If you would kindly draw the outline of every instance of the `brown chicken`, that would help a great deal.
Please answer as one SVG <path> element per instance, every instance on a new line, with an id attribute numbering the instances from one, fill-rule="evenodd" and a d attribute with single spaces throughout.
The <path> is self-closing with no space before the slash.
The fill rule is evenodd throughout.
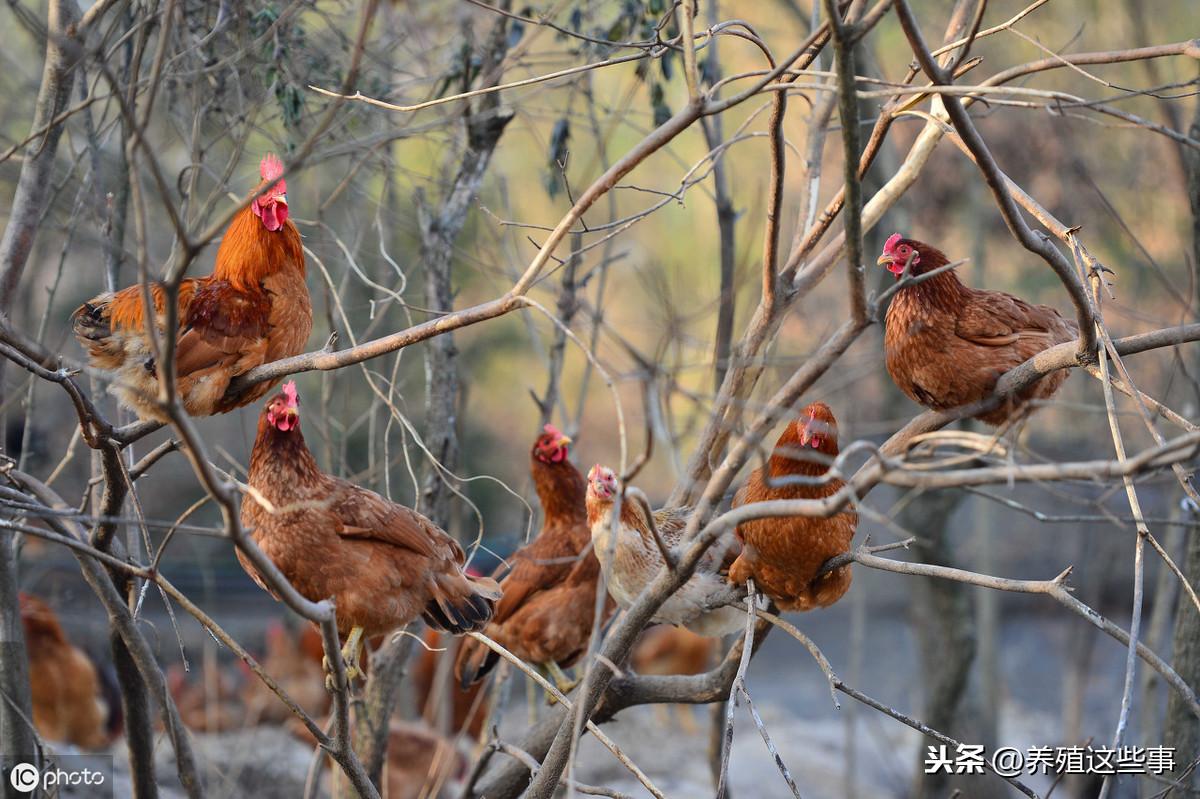
<path id="1" fill-rule="evenodd" d="M 388 746 L 383 775 L 384 787 L 381 795 L 387 799 L 448 799 L 459 796 L 466 772 L 467 760 L 452 739 L 440 734 L 424 721 L 410 721 L 392 720 L 389 726 Z M 335 767 L 329 775 L 325 795 L 341 796 L 353 794 L 344 773 Z M 297 718 L 288 723 L 289 729 L 297 739 L 310 746 L 318 746 L 317 741 Z"/>
<path id="2" fill-rule="evenodd" d="M 423 723 L 393 721 L 390 727 L 385 778 L 387 789 L 385 795 L 390 799 L 433 799 L 458 795 L 457 783 L 465 774 L 466 760 L 453 743 Z"/>
<path id="3" fill-rule="evenodd" d="M 744 548 L 730 569 L 729 580 L 741 585 L 752 578 L 756 587 L 785 611 L 805 611 L 834 604 L 848 589 L 852 577 L 849 564 L 817 577 L 822 565 L 830 558 L 848 551 L 857 523 L 857 513 L 848 509 L 829 518 L 803 517 L 763 518 L 740 523 L 736 532 Z M 733 508 L 761 501 L 791 499 L 820 499 L 836 493 L 845 483 L 836 479 L 818 483 L 839 451 L 837 422 L 828 405 L 817 401 L 806 407 L 781 435 L 766 465 L 754 470 L 733 500 Z"/>
<path id="4" fill-rule="evenodd" d="M 696 634 L 685 628 L 657 624 L 644 630 L 635 644 L 630 656 L 630 664 L 637 673 L 643 675 L 693 675 L 703 673 L 712 666 L 720 647 L 720 639 Z M 672 724 L 669 706 L 655 702 L 652 707 L 662 727 L 678 727 L 681 732 L 689 735 L 699 731 L 690 705 L 680 705 L 674 706 L 678 713 L 678 725 Z"/>
<path id="5" fill-rule="evenodd" d="M 362 637 L 388 633 L 420 617 L 436 629 L 456 634 L 482 629 L 491 618 L 502 591 L 493 579 L 469 577 L 464 571 L 465 553 L 459 544 L 425 516 L 345 480 L 324 474 L 307 448 L 300 427 L 299 400 L 294 382 L 286 383 L 281 393 L 271 398 L 260 415 L 248 477 L 249 489 L 242 502 L 241 517 L 253 540 L 302 596 L 312 601 L 334 598 L 340 633 L 347 638 L 343 652 L 350 676 L 357 676 Z M 240 549 L 237 554 L 244 568 L 261 587 L 270 590 Z"/>
<path id="6" fill-rule="evenodd" d="M 267 628 L 265 639 L 265 651 L 261 661 L 262 669 L 273 678 L 301 708 L 314 718 L 322 717 L 329 712 L 330 697 L 323 684 L 324 672 L 322 666 L 323 648 L 319 630 L 311 625 L 305 625 L 296 635 L 278 621 L 273 621 Z M 241 703 L 245 711 L 245 726 L 286 723 L 294 714 L 265 683 L 239 660 L 239 664 L 244 670 L 245 681 L 241 693 Z"/>
<path id="7" fill-rule="evenodd" d="M 171 663 L 165 673 L 167 687 L 177 708 L 181 720 L 188 729 L 199 732 L 220 732 L 239 728 L 243 726 L 245 718 L 242 702 L 231 674 L 227 673 L 213 659 L 202 664 L 197 679 L 191 679 L 181 663 Z"/>
<path id="8" fill-rule="evenodd" d="M 668 625 L 656 625 L 645 629 L 635 644 L 630 657 L 630 663 L 637 674 L 652 675 L 693 675 L 702 673 L 711 667 L 720 644 L 719 639 L 696 634 L 687 629 Z"/>
<path id="9" fill-rule="evenodd" d="M 583 477 L 569 460 L 569 439 L 552 425 L 547 425 L 531 450 L 531 471 L 545 518 L 539 536 L 512 555 L 512 568 L 500 583 L 504 594 L 486 634 L 527 662 L 544 666 L 563 690 L 571 687 L 561 669 L 572 665 L 586 650 L 595 617 L 595 596 L 601 566 L 590 548 L 591 538 L 585 505 L 586 485 Z M 455 670 L 464 686 L 478 681 L 497 663 L 498 655 L 476 640 L 466 640 L 462 644 Z M 614 608 L 610 600 L 605 606 L 605 620 Z"/>
<path id="10" fill-rule="evenodd" d="M 221 242 L 211 276 L 186 279 L 180 284 L 178 298 L 178 334 L 176 352 L 177 393 L 187 413 L 197 416 L 223 413 L 259 399 L 276 383 L 261 383 L 234 397 L 224 396 L 231 380 L 259 365 L 301 353 L 312 328 L 312 311 L 305 279 L 305 261 L 299 231 L 289 219 L 285 182 L 281 180 L 235 215 Z M 88 353 L 92 366 L 114 373 L 110 390 L 142 419 L 167 420 L 158 404 L 158 374 L 153 347 L 146 334 L 143 286 L 139 284 L 93 298 L 75 311 L 72 317 L 75 336 Z M 283 174 L 282 162 L 271 154 L 260 162 L 261 188 Z M 150 284 L 157 330 L 161 333 L 165 322 L 165 296 L 161 284 Z"/>
<path id="11" fill-rule="evenodd" d="M 474 639 L 448 639 L 436 630 L 426 629 L 422 637 L 425 646 L 419 652 L 411 671 L 411 680 L 415 704 L 425 722 L 435 729 L 444 730 L 452 735 L 462 732 L 473 738 L 478 738 L 486 723 L 490 708 L 489 696 L 484 693 L 484 683 L 479 682 L 464 689 L 455 680 L 450 679 L 452 668 L 462 645 Z M 444 675 L 438 672 L 447 669 Z"/>
<path id="12" fill-rule="evenodd" d="M 52 741 L 69 743 L 87 749 L 99 749 L 107 746 L 119 731 L 119 705 L 113 707 L 106 702 L 96 666 L 84 652 L 70 643 L 55 613 L 42 599 L 22 592 L 18 597 L 29 663 L 31 693 L 34 725 L 40 736 Z"/>
<path id="13" fill-rule="evenodd" d="M 887 368 L 898 387 L 913 400 L 933 410 L 947 410 L 976 402 L 990 395 L 999 377 L 1044 349 L 1078 338 L 1078 327 L 1052 307 L 1031 304 L 1004 292 L 972 289 L 962 284 L 952 269 L 904 288 L 894 296 L 887 312 L 885 342 Z M 910 258 L 909 272 L 915 277 L 949 263 L 945 255 L 930 245 L 896 235 L 889 237 L 877 261 L 900 279 Z M 1059 370 L 1042 378 L 1002 406 L 975 417 L 994 426 L 1023 416 L 1031 410 L 1030 401 L 1049 399 L 1068 377 L 1068 370 Z"/>
<path id="14" fill-rule="evenodd" d="M 617 477 L 611 469 L 597 464 L 589 473 L 586 505 L 595 551 L 603 569 L 609 593 L 623 609 L 629 607 L 666 564 L 641 504 L 626 497 L 621 501 L 619 521 L 613 523 L 614 502 L 619 490 Z M 745 612 L 729 604 L 738 599 L 738 594 L 725 580 L 723 573 L 736 556 L 739 546 L 732 534 L 721 538 L 707 550 L 691 577 L 661 605 L 653 618 L 655 622 L 684 626 L 698 634 L 717 637 L 741 630 L 745 623 Z M 692 507 L 654 510 L 652 522 L 666 548 L 675 549 L 680 545 Z"/>

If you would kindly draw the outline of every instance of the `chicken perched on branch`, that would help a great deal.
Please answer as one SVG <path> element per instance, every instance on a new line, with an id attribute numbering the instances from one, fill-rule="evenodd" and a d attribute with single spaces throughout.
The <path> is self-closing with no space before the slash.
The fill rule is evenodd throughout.
<path id="1" fill-rule="evenodd" d="M 464 570 L 465 555 L 460 545 L 425 516 L 345 480 L 323 474 L 300 433 L 299 400 L 294 382 L 287 382 L 281 393 L 271 398 L 260 415 L 241 515 L 251 537 L 301 595 L 312 601 L 334 598 L 340 634 L 347 637 L 343 654 L 351 677 L 359 675 L 358 656 L 363 637 L 388 633 L 420 617 L 434 628 L 455 634 L 484 629 L 502 592 L 494 579 L 469 577 Z M 240 549 L 237 556 L 251 577 L 264 589 L 271 590 Z"/>
<path id="2" fill-rule="evenodd" d="M 913 400 L 933 410 L 946 410 L 977 402 L 990 395 L 999 377 L 1044 349 L 1077 339 L 1078 327 L 1050 306 L 1033 305 L 1004 292 L 972 289 L 963 284 L 952 269 L 903 288 L 894 297 L 887 312 L 885 342 L 887 368 L 899 388 Z M 908 263 L 908 274 L 919 276 L 949 264 L 945 255 L 933 246 L 896 234 L 888 239 L 877 261 L 900 279 Z M 1044 377 L 1003 405 L 975 417 L 996 426 L 1029 413 L 1031 400 L 1048 400 L 1060 387 L 1070 373 L 1062 369 Z"/>
<path id="3" fill-rule="evenodd" d="M 848 509 L 829 518 L 802 517 L 762 518 L 741 523 L 736 530 L 744 548 L 730 569 L 729 580 L 740 585 L 753 578 L 755 586 L 784 610 L 805 611 L 834 604 L 847 590 L 852 578 L 849 564 L 817 577 L 823 564 L 830 558 L 848 551 L 856 527 L 857 513 Z M 766 465 L 754 470 L 733 500 L 733 508 L 769 500 L 820 499 L 838 492 L 845 485 L 840 479 L 821 480 L 839 451 L 837 422 L 828 405 L 817 401 L 806 407 L 781 435 Z"/>
<path id="4" fill-rule="evenodd" d="M 564 689 L 570 685 L 560 670 L 573 664 L 586 650 L 593 626 L 596 594 L 600 565 L 591 549 L 591 533 L 587 521 L 585 480 L 569 459 L 570 439 L 548 424 L 531 449 L 530 467 L 545 519 L 537 537 L 512 555 L 512 568 L 499 584 L 505 593 L 485 634 L 528 662 L 542 665 Z M 464 687 L 480 680 L 497 663 L 498 655 L 476 640 L 463 640 L 455 670 Z M 605 607 L 605 620 L 613 610 L 611 599 Z"/>
<path id="5" fill-rule="evenodd" d="M 221 242 L 212 275 L 183 280 L 179 286 L 175 366 L 178 396 L 188 414 L 201 416 L 227 412 L 263 397 L 275 383 L 261 383 L 236 396 L 225 396 L 231 379 L 260 365 L 301 353 L 312 328 L 312 311 L 305 279 L 305 262 L 299 230 L 290 222 L 282 162 L 271 154 L 261 160 L 259 191 L 276 181 L 234 217 Z M 167 420 L 157 401 L 159 372 L 155 347 L 147 336 L 143 284 L 93 297 L 72 314 L 74 332 L 94 367 L 114 373 L 110 390 L 142 419 Z M 154 325 L 159 334 L 164 333 L 166 293 L 161 283 L 148 286 L 155 307 Z"/>
<path id="6" fill-rule="evenodd" d="M 40 736 L 49 740 L 68 743 L 87 749 L 102 749 L 120 732 L 121 709 L 118 698 L 105 694 L 98 670 L 90 658 L 69 641 L 55 613 L 42 599 L 22 592 L 18 598 L 29 663 L 33 723 Z"/>
<path id="7" fill-rule="evenodd" d="M 650 511 L 644 502 L 631 498 L 628 490 L 621 500 L 619 517 L 614 520 L 614 506 L 619 493 L 618 480 L 612 469 L 596 464 L 588 474 L 587 515 L 595 551 L 605 575 L 609 592 L 621 607 L 628 608 L 665 565 L 664 550 L 673 553 L 680 544 L 692 509 L 685 507 Z M 740 593 L 726 582 L 722 574 L 738 554 L 737 542 L 731 534 L 715 542 L 705 553 L 692 576 L 660 606 L 653 621 L 683 626 L 701 635 L 720 636 L 743 629 L 745 623 L 745 612 L 727 604 L 739 598 Z"/>

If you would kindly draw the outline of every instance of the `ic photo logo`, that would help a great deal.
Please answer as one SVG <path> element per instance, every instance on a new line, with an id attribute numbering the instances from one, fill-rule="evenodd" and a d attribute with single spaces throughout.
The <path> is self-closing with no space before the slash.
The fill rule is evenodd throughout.
<path id="1" fill-rule="evenodd" d="M 19 795 L 56 796 L 62 788 L 88 786 L 87 796 L 92 797 L 111 796 L 111 765 L 105 770 L 95 768 L 96 758 L 86 759 L 75 756 L 61 756 L 52 762 L 46 763 L 40 768 L 28 762 L 19 761 L 8 770 L 8 783 Z"/>
<path id="2" fill-rule="evenodd" d="M 38 768 L 28 763 L 19 763 L 12 768 L 9 777 L 9 781 L 12 787 L 18 791 L 23 792 L 33 792 L 38 786 L 40 782 L 40 773 Z"/>

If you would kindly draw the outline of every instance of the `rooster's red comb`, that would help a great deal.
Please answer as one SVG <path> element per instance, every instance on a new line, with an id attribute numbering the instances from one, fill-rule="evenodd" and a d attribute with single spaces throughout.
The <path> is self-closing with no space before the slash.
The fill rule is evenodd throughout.
<path id="1" fill-rule="evenodd" d="M 888 253 L 892 252 L 900 241 L 903 239 L 902 234 L 898 233 L 893 233 L 885 242 L 883 252 Z"/>
<path id="2" fill-rule="evenodd" d="M 294 381 L 289 381 L 283 385 L 282 389 L 287 401 L 288 407 L 295 408 L 299 406 L 298 392 Z"/>
<path id="3" fill-rule="evenodd" d="M 263 157 L 260 163 L 260 177 L 265 181 L 273 181 L 280 177 L 283 173 L 283 164 L 279 158 L 273 153 L 269 153 Z"/>

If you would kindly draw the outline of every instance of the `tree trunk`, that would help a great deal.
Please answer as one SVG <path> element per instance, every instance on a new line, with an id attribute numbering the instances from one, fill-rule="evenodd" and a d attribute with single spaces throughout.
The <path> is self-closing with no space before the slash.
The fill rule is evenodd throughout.
<path id="1" fill-rule="evenodd" d="M 1173 641 L 1173 667 L 1187 685 L 1200 685 L 1200 616 L 1187 593 L 1181 591 L 1178 598 Z M 1175 691 L 1169 695 L 1162 745 L 1175 748 L 1177 774 L 1200 757 L 1200 725 Z M 1199 521 L 1196 509 L 1190 508 L 1186 516 L 1194 524 L 1188 529 L 1185 559 L 1182 567 L 1189 582 L 1194 585 L 1200 583 L 1200 528 L 1194 523 Z M 1200 777 L 1194 769 L 1187 784 L 1191 789 L 1190 795 L 1200 795 Z"/>
<path id="2" fill-rule="evenodd" d="M 422 259 L 426 273 L 425 302 L 432 311 L 443 312 L 452 310 L 453 294 L 451 267 L 455 243 L 465 223 L 470 205 L 475 197 L 495 147 L 513 112 L 499 106 L 499 92 L 484 96 L 478 107 L 466 115 L 467 144 L 450 191 L 435 214 L 418 199 Z M 432 339 L 428 344 L 426 364 L 426 445 L 432 458 L 447 471 L 454 471 L 458 460 L 457 416 L 459 397 L 459 381 L 457 371 L 457 349 L 452 334 L 446 333 Z M 450 493 L 438 468 L 432 466 L 427 473 L 421 497 L 423 511 L 440 526 L 448 523 Z M 484 85 L 496 85 L 499 81 L 502 61 L 507 49 L 508 18 L 501 16 L 493 27 L 483 57 Z"/>
<path id="3" fill-rule="evenodd" d="M 7 316 L 11 312 L 20 281 L 45 211 L 46 194 L 63 125 L 50 125 L 69 100 L 74 78 L 73 69 L 78 48 L 73 36 L 81 14 L 75 0 L 52 0 L 48 8 L 46 53 L 42 82 L 36 99 L 31 132 L 36 134 L 24 151 L 18 183 L 0 245 L 0 314 Z M 18 570 L 19 536 L 7 536 L 0 544 L 0 696 L 0 754 L 7 758 L 22 758 L 40 765 L 36 735 L 31 725 L 32 713 L 27 656 L 18 602 Z M 0 404 L 5 404 L 4 369 L 0 365 Z M 1 775 L 6 796 L 13 790 L 5 774 Z"/>
<path id="4" fill-rule="evenodd" d="M 1200 684 L 1200 615 L 1192 604 L 1187 592 L 1181 591 L 1178 596 L 1173 642 L 1173 667 L 1186 684 L 1194 686 Z M 1173 691 L 1168 700 L 1163 744 L 1176 747 L 1176 763 L 1185 768 L 1200 756 L 1200 726 Z M 1200 275 L 1200 153 L 1190 148 L 1183 148 L 1187 172 L 1189 201 L 1192 212 L 1193 236 L 1193 267 Z M 1187 530 L 1183 572 L 1191 585 L 1200 584 L 1200 529 L 1195 525 L 1200 519 L 1200 509 L 1189 504 L 1183 515 L 1193 523 Z M 1193 137 L 1200 136 L 1200 104 L 1197 104 L 1188 135 Z M 1193 769 L 1190 783 L 1191 795 L 1200 795 L 1200 775 Z M 1200 285 L 1197 285 L 1197 301 L 1200 306 Z"/>

